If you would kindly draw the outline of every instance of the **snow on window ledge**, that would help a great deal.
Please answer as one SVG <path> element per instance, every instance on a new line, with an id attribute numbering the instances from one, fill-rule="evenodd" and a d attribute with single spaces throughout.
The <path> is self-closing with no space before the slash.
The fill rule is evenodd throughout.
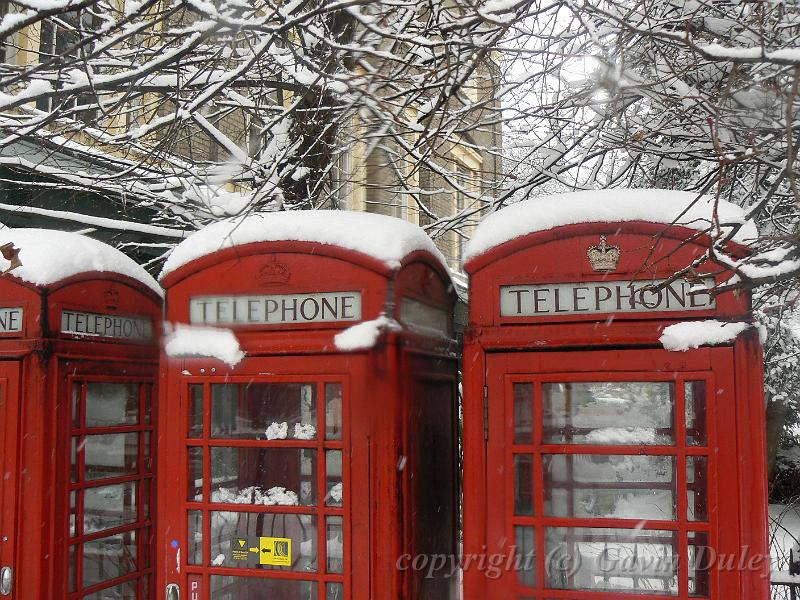
<path id="1" fill-rule="evenodd" d="M 685 351 L 707 345 L 721 345 L 733 342 L 739 334 L 755 326 L 745 322 L 728 322 L 716 320 L 703 320 L 677 323 L 665 328 L 659 340 L 665 349 L 672 351 Z"/>
<path id="2" fill-rule="evenodd" d="M 346 351 L 350 351 L 365 350 L 374 347 L 383 331 L 388 330 L 400 331 L 402 328 L 398 322 L 383 315 L 376 319 L 362 322 L 352 326 L 337 334 L 334 338 L 334 343 L 339 350 Z"/>
<path id="3" fill-rule="evenodd" d="M 220 360 L 233 367 L 240 362 L 245 355 L 234 332 L 228 329 L 207 327 L 200 327 L 178 324 L 171 328 L 168 323 L 165 327 L 166 333 L 164 340 L 164 346 L 167 356 L 174 358 L 214 358 Z"/>

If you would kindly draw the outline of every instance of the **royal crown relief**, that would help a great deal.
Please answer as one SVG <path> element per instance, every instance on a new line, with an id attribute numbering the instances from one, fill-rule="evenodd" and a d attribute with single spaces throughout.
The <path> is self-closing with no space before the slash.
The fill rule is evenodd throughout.
<path id="1" fill-rule="evenodd" d="M 537 317 L 559 315 L 661 312 L 678 311 L 707 311 L 715 309 L 715 300 L 712 294 L 697 290 L 697 282 L 657 280 L 646 279 L 637 281 L 624 280 L 616 281 L 607 280 L 529 285 L 510 285 L 500 286 L 500 317 Z M 612 273 L 617 270 L 622 251 L 619 246 L 608 244 L 606 235 L 601 235 L 598 244 L 588 246 L 586 253 L 590 266 L 595 273 Z M 701 281 L 709 288 L 713 286 L 713 278 L 705 278 Z"/>

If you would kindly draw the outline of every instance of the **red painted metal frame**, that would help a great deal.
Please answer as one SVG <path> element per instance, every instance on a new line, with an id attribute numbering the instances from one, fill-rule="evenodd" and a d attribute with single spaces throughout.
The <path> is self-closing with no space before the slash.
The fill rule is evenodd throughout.
<path id="1" fill-rule="evenodd" d="M 726 408 L 716 412 L 717 460 L 712 489 L 713 530 L 720 548 L 734 549 L 736 558 L 757 560 L 753 568 L 715 573 L 712 600 L 765 600 L 769 597 L 767 527 L 765 436 L 760 345 L 755 330 L 746 331 L 728 348 L 691 350 L 684 353 L 666 353 L 658 340 L 664 328 L 678 320 L 709 318 L 748 320 L 749 296 L 728 293 L 718 297 L 715 311 L 646 314 L 548 315 L 537 318 L 500 318 L 498 308 L 499 286 L 514 283 L 572 282 L 664 279 L 702 254 L 705 238 L 690 230 L 647 222 L 582 224 L 557 228 L 512 240 L 466 263 L 471 282 L 470 322 L 464 338 L 464 554 L 478 556 L 492 550 L 494 535 L 508 535 L 508 522 L 513 522 L 508 505 L 502 511 L 489 502 L 489 494 L 507 494 L 513 478 L 505 477 L 502 488 L 495 475 L 498 468 L 508 472 L 508 447 L 496 439 L 506 440 L 508 421 L 502 419 L 510 382 L 519 377 L 527 381 L 540 381 L 557 373 L 573 379 L 586 372 L 629 371 L 640 377 L 680 378 L 689 373 L 701 373 L 714 380 L 721 393 L 715 404 Z M 464 574 L 464 600 L 519 599 L 516 582 L 506 576 L 493 584 L 480 569 L 470 568 Z M 622 246 L 622 256 L 617 271 L 609 276 L 592 272 L 585 253 L 601 234 L 608 235 L 608 243 Z M 537 587 L 523 597 L 541 600 L 634 598 L 638 596 L 619 592 L 543 591 L 541 571 Z M 719 265 L 705 264 L 698 270 L 712 272 L 718 282 L 730 276 Z M 690 448 L 669 450 L 647 447 L 645 453 L 671 452 L 681 456 L 697 452 Z M 579 451 L 623 452 L 621 448 L 579 446 Z M 573 451 L 574 446 L 536 446 L 536 453 L 557 449 Z M 541 497 L 536 523 L 571 522 L 541 517 Z M 733 244 L 728 248 L 734 255 L 744 256 L 744 249 Z M 541 565 L 543 543 L 540 536 L 537 540 Z M 535 474 L 541 484 L 540 467 Z M 685 574 L 679 583 L 685 589 Z M 692 530 L 703 529 L 692 522 Z M 488 409 L 488 425 L 483 421 Z"/>
<path id="2" fill-rule="evenodd" d="M 233 369 L 213 359 L 174 360 L 162 356 L 161 424 L 184 427 L 187 417 L 188 382 L 235 381 L 273 382 L 284 381 L 342 381 L 345 387 L 344 461 L 347 465 L 345 508 L 318 510 L 344 516 L 347 524 L 344 574 L 307 577 L 297 573 L 212 567 L 204 556 L 204 566 L 189 566 L 185 556 L 187 538 L 186 511 L 196 506 L 206 510 L 218 506 L 251 512 L 309 512 L 304 509 L 187 502 L 186 497 L 186 444 L 196 445 L 183 434 L 163 437 L 159 452 L 159 526 L 157 544 L 157 592 L 162 595 L 167 583 L 177 583 L 190 600 L 209 600 L 208 575 L 214 573 L 242 576 L 342 581 L 348 600 L 370 600 L 376 598 L 414 598 L 412 573 L 396 568 L 398 557 L 408 548 L 413 512 L 408 500 L 410 472 L 397 468 L 416 442 L 409 432 L 413 417 L 406 409 L 412 389 L 408 367 L 410 355 L 432 365 L 416 375 L 442 377 L 447 373 L 455 393 L 456 358 L 454 341 L 446 337 L 432 337 L 409 331 L 385 333 L 371 350 L 343 353 L 334 346 L 334 336 L 352 322 L 237 326 L 233 327 L 247 357 Z M 167 321 L 189 323 L 189 301 L 192 296 L 223 294 L 284 294 L 352 290 L 362 293 L 362 320 L 374 319 L 384 312 L 398 318 L 400 297 L 411 297 L 452 314 L 453 290 L 447 288 L 448 276 L 435 258 L 424 252 L 411 253 L 396 269 L 360 253 L 329 245 L 301 242 L 266 242 L 225 249 L 181 267 L 163 280 L 167 293 Z M 283 285 L 257 286 L 256 275 L 265 262 L 275 260 L 287 265 L 292 275 Z M 308 446 L 301 442 L 235 442 L 219 440 L 220 445 Z M 325 544 L 319 544 L 318 566 L 323 567 Z M 317 523 L 320 542 L 324 539 L 324 522 Z M 323 461 L 318 461 L 318 476 L 324 477 Z M 324 408 L 318 408 L 318 418 L 324 418 Z"/>
<path id="3" fill-rule="evenodd" d="M 15 550 L 18 544 L 17 531 L 22 508 L 19 502 L 19 437 L 21 409 L 19 383 L 20 365 L 19 361 L 1 361 L 0 366 L 0 433 L 3 437 L 0 441 L 0 471 L 3 475 L 3 482 L 0 488 L 0 567 L 10 567 L 16 579 L 16 573 L 24 566 L 18 561 Z M 6 597 L 10 600 L 18 598 L 16 582 L 14 582 L 11 594 Z"/>
<path id="4" fill-rule="evenodd" d="M 23 331 L 16 336 L 4 336 L 0 341 L 0 357 L 19 365 L 10 383 L 18 388 L 19 408 L 17 436 L 17 489 L 12 491 L 18 506 L 16 543 L 11 550 L 17 567 L 15 587 L 18 599 L 29 600 L 54 600 L 67 598 L 67 528 L 69 520 L 69 482 L 68 478 L 70 407 L 68 377 L 73 376 L 100 377 L 131 377 L 137 381 L 154 378 L 157 371 L 157 344 L 160 327 L 161 300 L 154 292 L 136 280 L 111 273 L 86 273 L 57 282 L 45 288 L 36 286 L 7 275 L 0 280 L 0 293 L 6 306 L 23 306 L 25 310 Z M 61 335 L 59 331 L 61 308 L 66 305 L 92 312 L 109 313 L 101 293 L 112 284 L 118 292 L 120 313 L 147 316 L 153 320 L 155 339 L 150 344 L 118 342 L 114 340 Z"/>

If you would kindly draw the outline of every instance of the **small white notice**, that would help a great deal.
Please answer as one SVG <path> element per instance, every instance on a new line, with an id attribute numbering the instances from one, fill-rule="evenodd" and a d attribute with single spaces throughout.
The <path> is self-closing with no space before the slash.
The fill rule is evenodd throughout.
<path id="1" fill-rule="evenodd" d="M 145 341 L 153 339 L 153 330 L 152 321 L 147 318 L 83 312 L 68 310 L 63 310 L 61 320 L 61 332 L 70 334 L 111 338 L 117 339 Z"/>
<path id="2" fill-rule="evenodd" d="M 704 311 L 715 309 L 715 298 L 709 293 L 683 280 L 675 281 L 659 288 L 666 280 L 648 281 L 613 281 L 545 284 L 537 285 L 509 285 L 500 287 L 500 314 L 505 317 L 558 315 L 684 311 Z M 704 282 L 707 288 L 713 284 L 713 279 Z"/>
<path id="3" fill-rule="evenodd" d="M 22 331 L 23 325 L 23 307 L 5 307 L 0 309 L 0 334 L 5 333 L 17 333 Z"/>
<path id="4" fill-rule="evenodd" d="M 194 325 L 268 325 L 348 321 L 358 321 L 362 319 L 361 293 L 354 291 L 302 294 L 264 295 L 198 296 L 190 299 L 190 322 Z"/>

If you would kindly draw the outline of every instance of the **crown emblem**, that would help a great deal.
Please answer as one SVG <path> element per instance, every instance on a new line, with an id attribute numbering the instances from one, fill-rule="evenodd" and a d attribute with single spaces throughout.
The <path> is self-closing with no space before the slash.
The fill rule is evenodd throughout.
<path id="1" fill-rule="evenodd" d="M 599 244 L 595 246 L 590 246 L 587 251 L 587 256 L 594 271 L 599 272 L 612 272 L 616 270 L 621 253 L 619 246 L 611 246 L 607 245 L 606 235 L 601 235 Z"/>
<path id="2" fill-rule="evenodd" d="M 117 310 L 119 303 L 119 292 L 116 288 L 112 287 L 105 291 L 104 296 L 105 307 L 111 310 Z"/>
<path id="3" fill-rule="evenodd" d="M 277 261 L 276 257 L 273 256 L 271 261 L 259 269 L 256 278 L 260 286 L 272 286 L 285 284 L 289 281 L 291 274 L 288 266 Z"/>

